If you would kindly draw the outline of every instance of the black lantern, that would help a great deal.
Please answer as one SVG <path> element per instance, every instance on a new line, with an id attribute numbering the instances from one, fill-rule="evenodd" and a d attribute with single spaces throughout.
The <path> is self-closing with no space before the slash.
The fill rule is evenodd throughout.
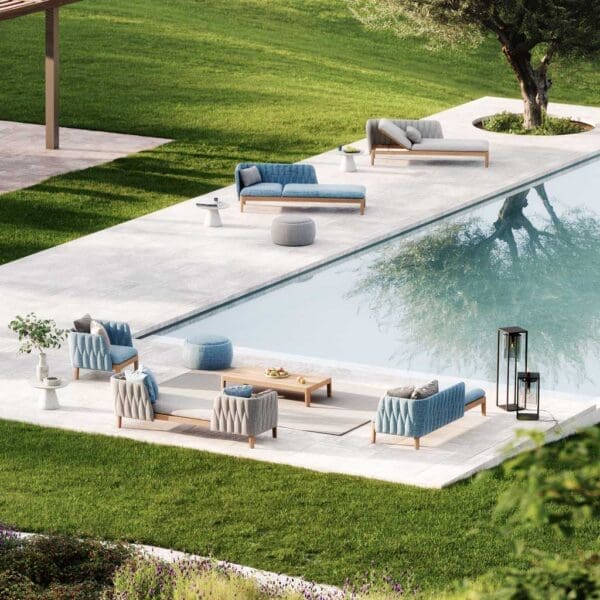
<path id="1" fill-rule="evenodd" d="M 497 368 L 496 405 L 504 410 L 511 411 L 517 410 L 517 375 L 519 371 L 527 371 L 528 331 L 520 327 L 503 327 L 498 329 L 497 350 Z M 500 388 L 501 384 L 506 391 L 502 390 L 502 400 Z"/>
<path id="2" fill-rule="evenodd" d="M 519 372 L 517 377 L 518 381 L 517 410 L 517 419 L 522 420 L 539 420 L 540 400 L 540 374 L 536 372 Z"/>

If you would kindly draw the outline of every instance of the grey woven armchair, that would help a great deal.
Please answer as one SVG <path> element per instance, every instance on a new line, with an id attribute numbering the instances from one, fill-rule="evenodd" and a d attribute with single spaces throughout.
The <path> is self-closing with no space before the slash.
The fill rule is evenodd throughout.
<path id="1" fill-rule="evenodd" d="M 122 417 L 148 421 L 159 420 L 209 427 L 211 431 L 247 436 L 250 448 L 254 448 L 257 436 L 271 429 L 273 437 L 277 438 L 278 409 L 277 394 L 274 390 L 267 390 L 248 398 L 232 396 L 221 393 L 213 400 L 169 394 L 160 394 L 156 402 L 152 405 L 144 382 L 126 380 L 123 374 L 116 374 L 111 379 L 117 428 L 122 427 Z"/>

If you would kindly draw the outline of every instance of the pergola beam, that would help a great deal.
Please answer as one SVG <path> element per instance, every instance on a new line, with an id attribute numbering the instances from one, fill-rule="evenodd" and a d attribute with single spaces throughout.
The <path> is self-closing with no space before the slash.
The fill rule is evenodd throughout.
<path id="1" fill-rule="evenodd" d="M 11 19 L 41 11 L 45 11 L 45 105 L 46 149 L 59 149 L 59 7 L 79 1 L 80 0 L 0 0 L 0 21 Z"/>
<path id="2" fill-rule="evenodd" d="M 45 10 L 55 7 L 57 8 L 61 6 L 79 1 L 80 0 L 0 0 L 0 20 L 7 20 Z"/>

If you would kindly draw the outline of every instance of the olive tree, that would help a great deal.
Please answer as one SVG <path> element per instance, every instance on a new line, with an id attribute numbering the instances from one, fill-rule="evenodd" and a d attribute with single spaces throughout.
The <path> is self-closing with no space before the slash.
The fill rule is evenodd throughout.
<path id="1" fill-rule="evenodd" d="M 594 57 L 600 49 L 600 0 L 347 0 L 353 14 L 368 27 L 392 30 L 402 37 L 426 35 L 432 44 L 445 46 L 457 43 L 479 44 L 487 32 L 491 32 L 498 40 L 505 56 L 517 78 L 524 103 L 524 126 L 528 129 L 541 125 L 551 83 L 548 70 L 556 55 Z"/>

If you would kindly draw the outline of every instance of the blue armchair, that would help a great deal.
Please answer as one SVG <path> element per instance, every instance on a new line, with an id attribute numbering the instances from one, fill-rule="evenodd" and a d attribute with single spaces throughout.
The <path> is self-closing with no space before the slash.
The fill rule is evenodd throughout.
<path id="1" fill-rule="evenodd" d="M 464 416 L 464 411 L 481 405 L 482 415 L 486 416 L 486 399 L 484 390 L 478 388 L 465 392 L 465 384 L 461 382 L 424 399 L 409 399 L 385 395 L 379 402 L 375 420 L 372 424 L 371 442 L 375 443 L 377 433 L 414 437 L 415 449 L 420 449 L 420 438 Z"/>
<path id="2" fill-rule="evenodd" d="M 133 346 L 130 327 L 127 323 L 112 321 L 98 320 L 106 329 L 111 343 L 109 348 L 102 336 L 74 331 L 69 332 L 68 338 L 71 362 L 74 370 L 74 380 L 79 379 L 79 369 L 85 369 L 112 372 L 119 372 L 131 363 L 137 369 L 139 363 L 138 352 Z"/>

